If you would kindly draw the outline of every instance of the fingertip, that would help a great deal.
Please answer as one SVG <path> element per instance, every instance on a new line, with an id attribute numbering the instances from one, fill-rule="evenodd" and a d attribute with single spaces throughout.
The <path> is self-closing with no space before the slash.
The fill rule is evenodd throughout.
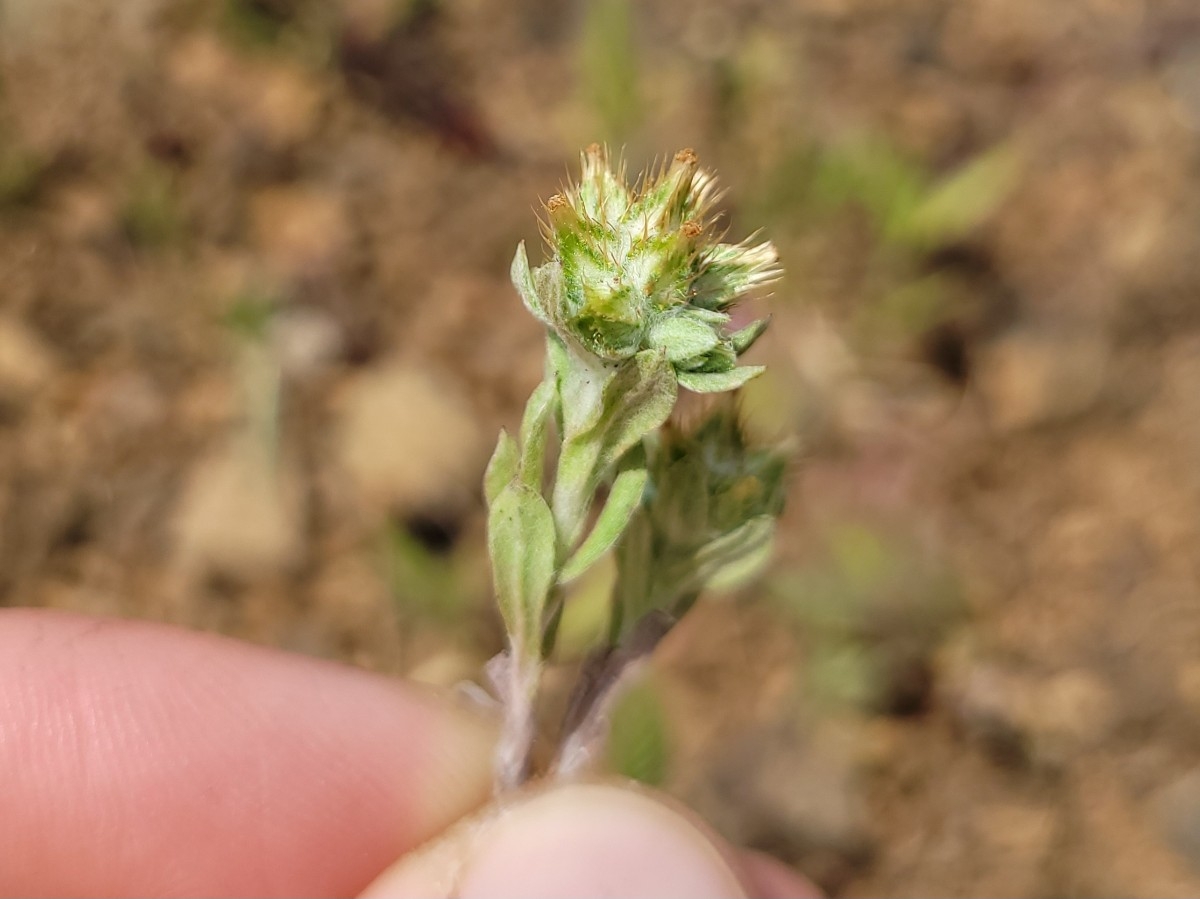
<path id="1" fill-rule="evenodd" d="M 581 783 L 542 792 L 506 808 L 494 809 L 488 818 L 468 824 L 435 847 L 403 861 L 383 875 L 364 895 L 372 897 L 455 896 L 463 899 L 509 897 L 677 896 L 698 899 L 731 899 L 748 896 L 733 854 L 699 823 L 652 797 L 629 788 Z"/>

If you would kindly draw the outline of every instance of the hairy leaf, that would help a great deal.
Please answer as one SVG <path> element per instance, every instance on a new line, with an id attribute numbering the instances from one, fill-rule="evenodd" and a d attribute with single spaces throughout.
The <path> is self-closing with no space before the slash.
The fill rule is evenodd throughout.
<path id="1" fill-rule="evenodd" d="M 502 429 L 499 436 L 496 447 L 486 469 L 484 480 L 485 495 L 489 506 L 494 503 L 498 495 L 517 476 L 520 453 L 516 442 L 506 430 Z"/>
<path id="2" fill-rule="evenodd" d="M 519 468 L 519 474 L 522 482 L 534 490 L 541 491 L 546 442 L 549 423 L 554 414 L 558 396 L 557 386 L 552 378 L 548 378 L 537 386 L 527 403 L 520 431 L 521 454 Z"/>
<path id="3" fill-rule="evenodd" d="M 719 339 L 711 326 L 686 315 L 676 315 L 661 318 L 652 325 L 649 332 L 650 345 L 665 350 L 668 361 L 674 362 L 705 354 L 717 346 Z"/>
<path id="4" fill-rule="evenodd" d="M 542 615 L 555 578 L 556 560 L 555 525 L 548 506 L 539 493 L 518 481 L 513 481 L 501 490 L 492 504 L 488 520 L 488 548 L 492 563 L 494 585 L 498 603 L 508 631 L 518 653 L 537 653 L 540 647 Z"/>
<path id="5" fill-rule="evenodd" d="M 765 318 L 756 321 L 746 327 L 731 334 L 729 338 L 735 352 L 739 355 L 747 351 L 759 338 L 766 330 L 770 322 L 770 318 Z"/>
<path id="6" fill-rule="evenodd" d="M 553 507 L 559 533 L 561 552 L 569 551 L 578 539 L 595 490 L 622 457 L 645 437 L 663 424 L 673 408 L 677 393 L 675 374 L 665 356 L 655 349 L 641 352 L 621 365 L 603 387 L 600 418 L 586 431 L 569 437 L 564 444 L 554 491 Z M 569 413 L 569 399 L 563 394 L 564 416 Z"/>
<path id="7" fill-rule="evenodd" d="M 696 393 L 715 393 L 735 390 L 759 375 L 766 369 L 762 366 L 744 366 L 725 372 L 704 373 L 700 372 L 678 372 L 678 385 Z"/>
<path id="8" fill-rule="evenodd" d="M 633 459 L 622 467 L 611 488 L 606 502 L 591 532 L 565 565 L 559 576 L 559 583 L 570 582 L 584 573 L 610 549 L 620 538 L 641 501 L 648 478 L 644 455 L 638 448 L 629 454 Z"/>
<path id="9" fill-rule="evenodd" d="M 520 295 L 525 306 L 534 317 L 545 324 L 550 325 L 551 321 L 539 295 L 528 260 L 523 240 L 518 246 L 511 265 L 510 274 L 512 282 Z"/>

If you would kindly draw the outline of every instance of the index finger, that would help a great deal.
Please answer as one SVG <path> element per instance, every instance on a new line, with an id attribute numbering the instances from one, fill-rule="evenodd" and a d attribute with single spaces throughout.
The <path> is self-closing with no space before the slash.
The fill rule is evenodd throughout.
<path id="1" fill-rule="evenodd" d="M 416 688 L 349 668 L 150 624 L 96 619 L 42 611 L 8 610 L 0 614 L 0 895 L 350 895 L 359 891 L 395 859 L 485 800 L 489 791 L 492 727 Z"/>

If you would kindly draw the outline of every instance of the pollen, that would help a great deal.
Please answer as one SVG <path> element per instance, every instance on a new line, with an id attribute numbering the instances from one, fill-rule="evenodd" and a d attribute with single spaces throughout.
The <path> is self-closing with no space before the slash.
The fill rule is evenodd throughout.
<path id="1" fill-rule="evenodd" d="M 685 148 L 676 153 L 674 158 L 676 162 L 687 165 L 694 165 L 698 164 L 698 157 L 694 150 L 690 148 Z"/>
<path id="2" fill-rule="evenodd" d="M 703 226 L 694 220 L 690 220 L 683 223 L 681 231 L 685 238 L 693 239 L 701 235 L 703 231 Z"/>

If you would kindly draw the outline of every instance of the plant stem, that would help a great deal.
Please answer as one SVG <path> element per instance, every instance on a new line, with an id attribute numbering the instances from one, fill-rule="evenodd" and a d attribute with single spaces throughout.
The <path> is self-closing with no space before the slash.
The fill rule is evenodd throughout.
<path id="1" fill-rule="evenodd" d="M 518 788 L 527 780 L 531 772 L 531 755 L 535 732 L 534 710 L 540 665 L 530 666 L 521 655 L 511 650 L 492 658 L 487 667 L 489 678 L 500 697 L 504 712 L 501 730 L 495 753 L 495 789 L 498 794 Z"/>
<path id="2" fill-rule="evenodd" d="M 613 707 L 627 685 L 675 623 L 676 619 L 663 611 L 653 611 L 642 619 L 623 645 L 604 647 L 592 653 L 583 664 L 564 717 L 559 751 L 554 767 L 555 776 L 562 779 L 574 777 L 587 769 L 602 746 L 607 733 L 609 717 Z"/>

